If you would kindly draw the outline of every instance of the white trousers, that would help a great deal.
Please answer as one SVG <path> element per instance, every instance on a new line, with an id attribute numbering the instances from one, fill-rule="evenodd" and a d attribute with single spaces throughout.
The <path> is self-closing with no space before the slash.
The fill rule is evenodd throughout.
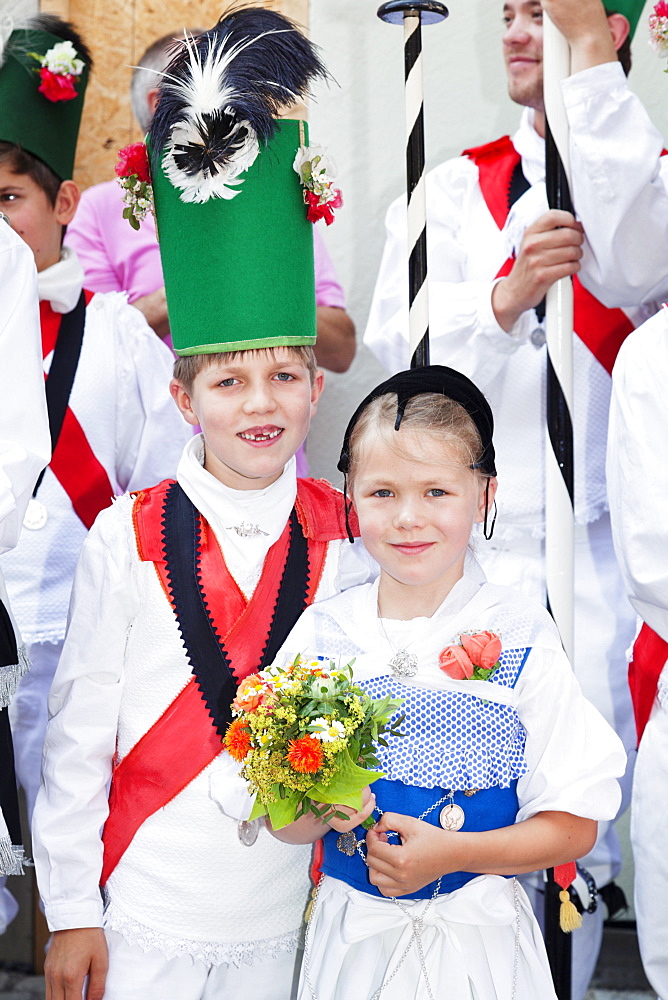
<path id="1" fill-rule="evenodd" d="M 25 792 L 29 824 L 31 824 L 35 801 L 40 784 L 42 753 L 48 718 L 47 698 L 63 646 L 61 642 L 33 643 L 26 648 L 31 664 L 30 670 L 22 677 L 9 709 L 15 759 L 15 769 L 18 782 Z M 16 915 L 18 907 L 3 879 L 0 885 L 0 933 L 4 933 L 7 926 Z"/>
<path id="2" fill-rule="evenodd" d="M 631 817 L 631 837 L 635 866 L 635 883 L 634 892 L 638 934 L 641 956 L 645 973 L 653 988 L 662 1000 L 668 1000 L 668 851 L 666 847 L 666 832 L 668 821 L 668 691 L 662 695 L 665 706 L 657 701 L 640 743 L 635 771 Z"/>
<path id="3" fill-rule="evenodd" d="M 253 965 L 209 967 L 187 956 L 167 959 L 157 950 L 144 951 L 129 944 L 117 931 L 105 930 L 109 949 L 109 969 L 103 1000 L 291 1000 L 295 997 L 298 974 L 298 956 L 294 953 L 281 953 L 277 957 L 267 958 Z"/>

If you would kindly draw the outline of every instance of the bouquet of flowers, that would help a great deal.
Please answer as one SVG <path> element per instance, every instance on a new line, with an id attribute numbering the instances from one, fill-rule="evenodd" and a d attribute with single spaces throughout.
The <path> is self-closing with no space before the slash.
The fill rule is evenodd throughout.
<path id="1" fill-rule="evenodd" d="M 404 717 L 390 721 L 403 701 L 387 697 L 373 700 L 352 682 L 352 662 L 341 668 L 321 660 L 303 662 L 299 656 L 285 668 L 269 668 L 242 680 L 232 707 L 234 718 L 225 735 L 225 746 L 233 758 L 242 763 L 241 773 L 256 797 L 250 820 L 267 814 L 274 829 L 279 829 L 310 811 L 321 818 L 330 811 L 332 804 L 343 804 L 359 811 L 362 804 L 362 788 L 385 775 L 378 768 L 374 744 L 386 745 L 385 735 L 401 736 L 397 729 Z"/>

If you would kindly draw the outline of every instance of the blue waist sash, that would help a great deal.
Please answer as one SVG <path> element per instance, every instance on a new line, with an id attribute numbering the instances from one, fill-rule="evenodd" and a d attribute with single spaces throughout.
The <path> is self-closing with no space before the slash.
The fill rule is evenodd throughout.
<path id="1" fill-rule="evenodd" d="M 453 794 L 454 802 L 464 810 L 465 821 L 461 831 L 476 832 L 497 829 L 514 824 L 518 810 L 517 781 L 513 781 L 509 787 L 483 789 L 470 796 L 458 791 Z M 442 788 L 424 788 L 379 778 L 372 786 L 379 808 L 385 812 L 393 812 L 418 817 L 446 794 Z M 339 879 L 356 889 L 377 896 L 382 896 L 378 888 L 370 883 L 367 866 L 358 851 L 351 858 L 337 848 L 338 833 L 330 830 L 324 837 L 324 856 L 322 868 L 324 873 Z M 478 873 L 454 872 L 441 877 L 439 895 L 451 892 L 477 877 Z M 436 887 L 435 881 L 418 891 L 401 898 L 422 899 L 431 897 Z M 449 799 L 424 817 L 424 821 L 439 828 L 439 813 Z M 357 839 L 364 839 L 366 832 L 362 827 L 356 827 L 355 832 Z M 396 835 L 389 843 L 399 843 Z M 364 843 L 360 849 L 366 854 Z"/>

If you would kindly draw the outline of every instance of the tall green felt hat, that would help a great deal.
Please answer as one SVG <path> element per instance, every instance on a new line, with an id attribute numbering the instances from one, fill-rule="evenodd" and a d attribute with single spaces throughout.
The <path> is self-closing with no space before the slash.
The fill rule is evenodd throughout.
<path id="1" fill-rule="evenodd" d="M 19 145 L 48 165 L 61 180 L 72 179 L 76 148 L 89 70 L 87 63 L 71 43 L 48 31 L 28 26 L 14 30 L 9 37 L 1 57 L 0 74 L 0 140 Z"/>
<path id="2" fill-rule="evenodd" d="M 605 4 L 606 9 L 612 12 L 622 14 L 626 17 L 630 24 L 630 37 L 633 38 L 636 30 L 643 10 L 645 6 L 646 0 L 609 0 Z"/>
<path id="3" fill-rule="evenodd" d="M 305 123 L 277 118 L 280 109 L 303 98 L 312 79 L 326 73 L 312 45 L 289 20 L 274 11 L 247 7 L 222 18 L 212 30 L 187 40 L 166 71 L 148 138 L 155 210 L 172 338 L 176 354 L 185 355 L 285 346 L 313 345 L 316 335 L 314 267 L 311 201 L 320 197 L 314 187 Z"/>

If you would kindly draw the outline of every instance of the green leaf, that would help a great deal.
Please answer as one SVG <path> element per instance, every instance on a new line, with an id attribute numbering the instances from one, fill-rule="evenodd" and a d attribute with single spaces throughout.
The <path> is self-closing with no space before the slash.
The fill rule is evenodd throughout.
<path id="1" fill-rule="evenodd" d="M 278 830 L 294 821 L 301 797 L 302 793 L 294 791 L 275 802 L 268 803 L 267 810 L 273 829 Z"/>
<path id="2" fill-rule="evenodd" d="M 356 764 L 351 758 L 348 751 L 343 751 L 337 759 L 338 768 L 331 780 L 325 785 L 321 783 L 314 785 L 307 793 L 313 800 L 344 805 L 360 810 L 362 802 L 361 792 L 364 787 L 376 780 L 385 776 L 382 772 L 372 772 Z"/>
<path id="3" fill-rule="evenodd" d="M 256 796 L 249 818 L 249 821 L 259 818 L 267 814 L 267 810 L 260 800 L 259 796 Z"/>

